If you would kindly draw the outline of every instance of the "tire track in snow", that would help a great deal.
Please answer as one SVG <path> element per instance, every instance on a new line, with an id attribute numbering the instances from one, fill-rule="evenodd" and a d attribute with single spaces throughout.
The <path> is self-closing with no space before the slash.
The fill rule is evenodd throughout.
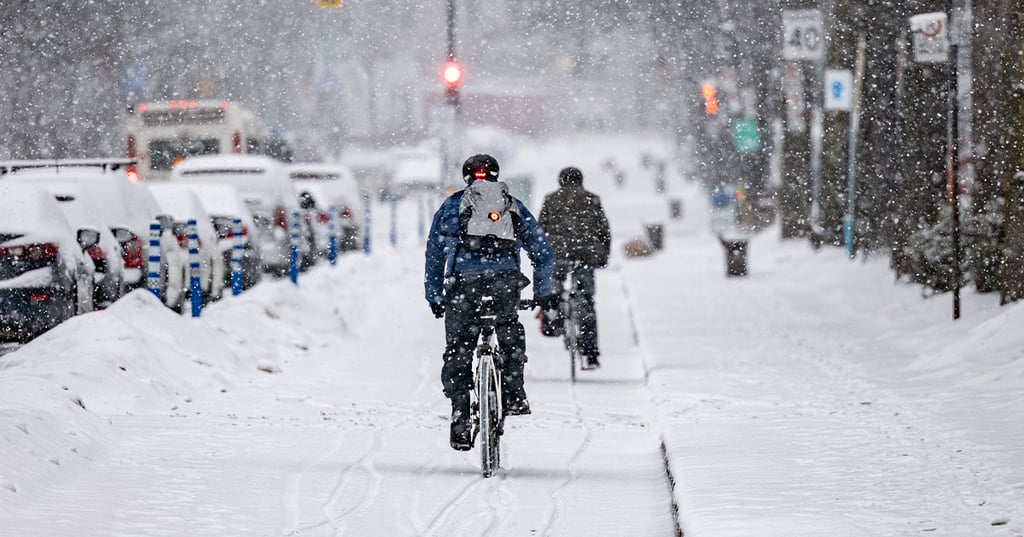
<path id="1" fill-rule="evenodd" d="M 314 462 L 307 465 L 299 474 L 290 479 L 286 491 L 286 510 L 290 521 L 285 527 L 290 529 L 281 533 L 285 535 L 296 536 L 308 531 L 326 527 L 332 528 L 335 535 L 343 535 L 351 518 L 355 515 L 365 512 L 379 497 L 383 479 L 375 465 L 375 461 L 384 443 L 384 436 L 392 430 L 399 429 L 419 416 L 414 412 L 409 412 L 399 421 L 382 425 L 375 429 L 373 440 L 368 448 L 358 458 L 343 469 L 327 500 L 320 507 L 320 521 L 300 527 L 296 527 L 302 511 L 300 500 L 303 477 L 320 465 L 331 459 L 345 444 L 346 434 L 340 434 L 337 442 Z M 413 396 L 420 395 L 426 390 L 431 378 L 426 367 L 427 361 L 420 359 L 420 365 L 417 369 L 419 380 L 411 392 Z M 365 483 L 359 493 L 358 499 L 353 505 L 346 507 L 341 506 L 342 502 L 351 501 L 351 497 L 345 495 L 359 482 Z"/>
<path id="2" fill-rule="evenodd" d="M 584 438 L 566 463 L 567 478 L 555 488 L 549 501 L 548 516 L 540 534 L 545 537 L 551 535 L 552 530 L 560 518 L 565 502 L 564 494 L 568 487 L 575 482 L 578 476 L 576 466 L 583 453 L 591 442 L 594 427 L 584 419 L 582 413 L 582 407 L 579 401 L 577 388 L 577 384 L 571 384 L 573 403 L 575 407 L 576 420 L 586 428 Z"/>

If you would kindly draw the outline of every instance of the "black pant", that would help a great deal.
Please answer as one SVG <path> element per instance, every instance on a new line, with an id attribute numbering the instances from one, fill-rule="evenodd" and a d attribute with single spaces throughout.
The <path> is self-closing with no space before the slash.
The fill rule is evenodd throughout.
<path id="1" fill-rule="evenodd" d="M 496 274 L 460 276 L 445 293 L 445 317 L 446 347 L 443 358 L 442 379 L 444 394 L 449 398 L 458 393 L 466 393 L 473 388 L 472 358 L 481 331 L 476 312 L 483 296 L 492 296 L 496 318 L 495 330 L 501 361 L 504 391 L 522 389 L 524 364 L 527 359 L 525 352 L 525 331 L 518 317 L 518 305 L 521 290 L 527 280 L 517 271 Z"/>
<path id="2" fill-rule="evenodd" d="M 579 315 L 580 327 L 579 346 L 582 355 L 595 357 L 599 356 L 597 325 L 594 296 L 596 289 L 595 272 L 593 267 L 586 265 L 578 265 L 573 270 L 569 263 L 561 260 L 556 262 L 554 277 L 560 287 L 564 285 L 571 269 L 575 276 L 576 282 L 576 290 L 581 310 Z"/>

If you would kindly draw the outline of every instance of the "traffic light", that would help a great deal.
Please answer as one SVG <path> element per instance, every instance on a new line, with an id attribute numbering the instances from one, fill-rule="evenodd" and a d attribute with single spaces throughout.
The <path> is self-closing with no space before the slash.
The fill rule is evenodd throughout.
<path id="1" fill-rule="evenodd" d="M 442 77 L 446 90 L 446 96 L 448 104 L 458 105 L 459 89 L 462 81 L 463 73 L 462 69 L 458 62 L 454 59 L 449 59 L 445 64 L 442 73 Z"/>
<path id="2" fill-rule="evenodd" d="M 701 89 L 701 94 L 703 98 L 706 113 L 710 116 L 716 115 L 718 110 L 718 103 L 716 95 L 716 89 L 714 85 L 710 83 L 705 83 Z"/>

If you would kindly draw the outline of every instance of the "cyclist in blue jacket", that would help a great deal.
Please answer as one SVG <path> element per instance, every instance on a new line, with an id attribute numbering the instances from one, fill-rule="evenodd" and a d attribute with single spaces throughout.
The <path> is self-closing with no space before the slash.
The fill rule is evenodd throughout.
<path id="1" fill-rule="evenodd" d="M 525 249 L 533 266 L 533 288 L 535 301 L 544 309 L 557 309 L 558 299 L 553 278 L 554 254 L 544 231 L 521 201 L 508 194 L 507 186 L 498 180 L 499 168 L 497 160 L 487 154 L 477 154 L 465 160 L 462 171 L 467 187 L 449 196 L 434 215 L 425 251 L 425 297 L 435 317 L 445 317 L 446 346 L 443 357 L 442 376 L 443 392 L 452 402 L 451 445 L 456 450 L 470 450 L 472 439 L 472 426 L 470 422 L 470 391 L 473 387 L 472 358 L 479 334 L 476 312 L 482 296 L 492 296 L 497 314 L 495 332 L 502 355 L 502 379 L 506 413 L 510 415 L 529 414 L 530 408 L 523 385 L 523 371 L 527 357 L 525 353 L 525 331 L 518 319 L 518 305 L 521 290 L 530 283 L 520 270 L 520 250 Z"/>

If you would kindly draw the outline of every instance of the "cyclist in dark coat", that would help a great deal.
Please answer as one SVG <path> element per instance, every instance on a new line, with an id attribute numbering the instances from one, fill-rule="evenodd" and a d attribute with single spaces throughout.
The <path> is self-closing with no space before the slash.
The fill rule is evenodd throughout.
<path id="1" fill-rule="evenodd" d="M 594 269 L 606 266 L 609 258 L 611 237 L 608 221 L 598 196 L 584 189 L 582 172 L 577 167 L 566 167 L 559 172 L 559 189 L 546 196 L 540 213 L 539 222 L 546 232 L 554 250 L 556 259 L 555 279 L 559 284 L 565 280 L 574 262 L 578 263 L 574 272 L 578 290 L 581 294 L 580 343 L 581 353 L 585 358 L 584 368 L 599 368 L 599 354 L 596 313 L 594 305 L 595 282 Z M 554 326 L 553 335 L 561 330 L 561 319 L 556 318 L 550 323 Z"/>
<path id="2" fill-rule="evenodd" d="M 499 171 L 498 162 L 488 154 L 470 156 L 463 166 L 463 177 L 468 186 L 448 197 L 434 215 L 425 252 L 425 296 L 435 317 L 445 317 L 446 346 L 442 374 L 443 392 L 452 402 L 451 446 L 458 450 L 470 450 L 472 426 L 469 422 L 470 391 L 473 387 L 472 360 L 480 330 L 476 313 L 482 296 L 492 296 L 497 314 L 495 332 L 502 357 L 502 380 L 506 414 L 529 414 L 530 409 L 523 385 L 525 354 L 525 331 L 518 319 L 519 292 L 530 283 L 520 270 L 520 250 L 525 249 L 533 265 L 533 283 L 534 297 L 543 309 L 557 308 L 558 300 L 553 281 L 554 259 L 551 247 L 543 230 L 522 202 L 508 194 L 503 182 L 492 186 L 496 189 L 474 188 L 477 181 L 497 182 Z M 512 221 L 506 231 L 509 239 L 470 232 L 473 211 L 466 208 L 472 204 L 471 188 L 474 192 L 481 190 L 496 190 L 506 201 L 504 216 L 492 211 L 494 224 Z"/>

